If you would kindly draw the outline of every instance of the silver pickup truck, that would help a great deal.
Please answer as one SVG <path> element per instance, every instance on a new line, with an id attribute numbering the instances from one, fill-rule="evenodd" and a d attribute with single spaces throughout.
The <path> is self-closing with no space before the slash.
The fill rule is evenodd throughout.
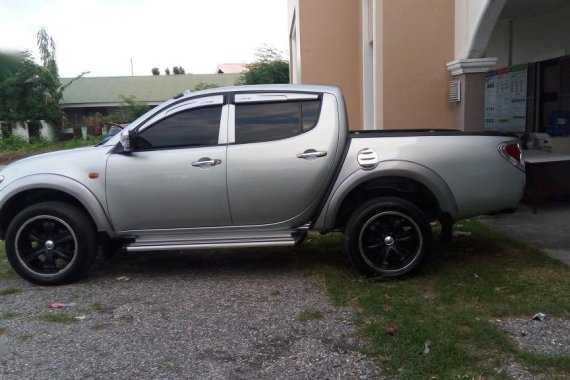
<path id="1" fill-rule="evenodd" d="M 7 256 L 14 270 L 27 280 L 44 285 L 67 283 L 79 279 L 91 265 L 100 246 L 106 253 L 118 247 L 135 252 L 250 247 L 288 246 L 301 243 L 311 229 L 322 232 L 341 230 L 345 236 L 345 249 L 354 267 L 367 276 L 400 277 L 418 270 L 430 255 L 432 236 L 431 221 L 441 221 L 444 238 L 449 238 L 452 224 L 462 218 L 515 208 L 523 193 L 525 178 L 521 147 L 513 136 L 494 133 L 464 133 L 449 130 L 381 131 L 349 131 L 342 91 L 332 86 L 272 85 L 221 88 L 180 95 L 149 111 L 116 136 L 96 146 L 35 156 L 9 165 L 0 174 L 0 239 L 5 240 Z"/>

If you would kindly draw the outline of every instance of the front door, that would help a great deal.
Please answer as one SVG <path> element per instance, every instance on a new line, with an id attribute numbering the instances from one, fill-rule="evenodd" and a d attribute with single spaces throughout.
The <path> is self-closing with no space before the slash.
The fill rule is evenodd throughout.
<path id="1" fill-rule="evenodd" d="M 231 224 L 226 187 L 226 161 L 227 145 L 225 140 L 227 124 L 227 106 L 223 106 L 223 96 L 218 96 L 209 101 L 203 99 L 187 107 L 178 106 L 170 112 L 164 112 L 164 117 L 140 129 L 136 137 L 134 151 L 130 153 L 114 153 L 108 158 L 106 184 L 109 213 L 115 228 L 119 231 L 170 229 L 223 226 Z"/>

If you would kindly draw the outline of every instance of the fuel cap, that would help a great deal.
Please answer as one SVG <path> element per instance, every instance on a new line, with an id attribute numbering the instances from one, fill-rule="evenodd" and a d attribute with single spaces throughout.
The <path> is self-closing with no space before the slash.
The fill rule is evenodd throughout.
<path id="1" fill-rule="evenodd" d="M 372 169 L 377 166 L 379 162 L 379 158 L 376 152 L 371 148 L 364 148 L 358 152 L 357 157 L 358 164 L 365 169 Z"/>

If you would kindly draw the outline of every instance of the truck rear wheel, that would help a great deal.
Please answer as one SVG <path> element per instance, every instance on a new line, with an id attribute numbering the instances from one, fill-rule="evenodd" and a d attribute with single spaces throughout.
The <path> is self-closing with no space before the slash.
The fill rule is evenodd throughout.
<path id="1" fill-rule="evenodd" d="M 368 276 L 388 277 L 395 278 L 412 274 L 420 268 L 431 255 L 432 232 L 428 221 L 424 213 L 413 204 L 403 199 L 392 197 L 383 197 L 367 201 L 356 210 L 349 219 L 345 232 L 345 246 L 347 254 L 353 266 L 360 272 Z"/>
<path id="2" fill-rule="evenodd" d="M 97 237 L 95 227 L 87 214 L 75 205 L 63 202 L 42 202 L 26 208 L 15 217 L 8 227 L 5 241 L 7 257 L 14 270 L 21 276 L 31 282 L 41 285 L 55 285 L 73 282 L 80 278 L 92 264 L 97 250 Z"/>

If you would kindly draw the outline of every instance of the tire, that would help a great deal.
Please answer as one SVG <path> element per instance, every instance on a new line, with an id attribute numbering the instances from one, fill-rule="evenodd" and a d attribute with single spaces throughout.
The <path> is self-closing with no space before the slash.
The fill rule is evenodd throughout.
<path id="1" fill-rule="evenodd" d="M 367 201 L 354 211 L 347 224 L 345 231 L 345 248 L 349 259 L 354 268 L 364 275 L 377 277 L 396 278 L 410 275 L 419 270 L 431 255 L 432 233 L 430 225 L 424 213 L 413 204 L 403 199 L 392 197 L 383 197 Z"/>
<path id="2" fill-rule="evenodd" d="M 81 278 L 93 263 L 98 248 L 96 229 L 89 216 L 83 210 L 72 204 L 56 201 L 39 203 L 28 207 L 19 213 L 12 221 L 8 227 L 5 240 L 7 257 L 13 269 L 23 278 L 38 285 L 56 285 L 74 282 Z"/>

